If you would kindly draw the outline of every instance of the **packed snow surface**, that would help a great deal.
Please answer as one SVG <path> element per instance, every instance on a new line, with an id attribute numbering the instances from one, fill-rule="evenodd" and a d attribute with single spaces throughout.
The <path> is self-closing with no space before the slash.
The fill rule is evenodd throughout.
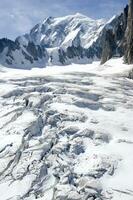
<path id="1" fill-rule="evenodd" d="M 0 69 L 0 172 L 0 200 L 6 200 L 73 200 L 133 200 L 133 124 L 132 120 L 133 116 L 133 80 L 129 80 L 126 76 L 132 67 L 122 64 L 122 59 L 113 59 L 101 67 L 97 62 L 90 65 L 72 65 L 64 67 L 53 66 L 42 69 L 24 70 L 8 69 L 1 66 Z"/>

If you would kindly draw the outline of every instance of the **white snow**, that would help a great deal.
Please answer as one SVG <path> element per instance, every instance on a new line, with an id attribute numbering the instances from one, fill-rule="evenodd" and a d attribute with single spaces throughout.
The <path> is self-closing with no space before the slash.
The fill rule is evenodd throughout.
<path id="1" fill-rule="evenodd" d="M 0 198 L 3 200 L 11 199 L 12 200 L 17 199 L 32 200 L 36 199 L 43 200 L 62 199 L 86 199 L 86 194 L 90 197 L 96 196 L 102 199 L 116 200 L 120 199 L 125 200 L 133 200 L 133 172 L 132 168 L 133 164 L 133 140 L 132 136 L 133 130 L 132 120 L 133 112 L 133 80 L 130 80 L 126 77 L 133 66 L 124 64 L 122 59 L 115 58 L 100 66 L 98 61 L 92 64 L 80 65 L 73 64 L 69 66 L 53 66 L 42 69 L 22 70 L 5 68 L 1 66 L 0 75 L 0 111 L 0 192 Z M 26 107 L 25 99 L 29 100 L 28 104 Z"/>
<path id="2" fill-rule="evenodd" d="M 79 33 L 79 29 L 77 29 L 72 31 L 71 31 L 66 37 L 62 44 L 62 47 L 65 47 L 66 50 L 67 47 L 71 47 L 72 45 L 72 43 L 74 39 L 77 35 Z"/>

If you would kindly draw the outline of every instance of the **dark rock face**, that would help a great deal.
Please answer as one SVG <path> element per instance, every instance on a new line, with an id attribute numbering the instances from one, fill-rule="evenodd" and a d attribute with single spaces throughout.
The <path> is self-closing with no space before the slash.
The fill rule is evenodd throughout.
<path id="1" fill-rule="evenodd" d="M 8 65 L 12 65 L 12 61 L 14 60 L 12 53 L 12 51 L 19 50 L 20 49 L 19 45 L 15 42 L 6 38 L 2 38 L 4 39 L 0 39 L 0 52 L 1 54 L 4 50 L 5 49 L 6 50 L 5 55 L 6 53 L 5 57 L 6 55 L 6 60 L 5 60 Z"/>
<path id="2" fill-rule="evenodd" d="M 74 47 L 76 46 L 71 46 L 66 49 L 66 51 L 65 51 L 61 49 L 59 49 L 59 61 L 63 64 L 64 64 L 68 61 L 66 60 L 77 58 L 80 60 L 81 59 L 88 58 L 88 60 L 91 56 L 88 51 L 89 50 L 85 49 L 79 45 L 80 46 Z M 92 57 L 94 56 L 93 54 Z"/>
<path id="3" fill-rule="evenodd" d="M 129 0 L 129 5 L 128 18 L 127 27 L 125 35 L 125 43 L 126 41 L 125 48 L 125 62 L 129 64 L 133 63 L 133 0 Z"/>
<path id="4" fill-rule="evenodd" d="M 100 45 L 102 50 L 101 59 L 101 64 L 105 63 L 108 60 L 112 57 L 114 56 L 118 56 L 120 57 L 124 55 L 124 37 L 127 25 L 128 11 L 128 6 L 126 6 L 123 13 L 121 13 L 121 15 L 114 18 L 110 23 L 106 25 L 102 33 L 100 38 L 99 39 L 99 47 Z"/>
<path id="5" fill-rule="evenodd" d="M 41 60 L 44 56 L 45 57 L 46 52 L 45 48 L 42 47 L 38 45 L 36 45 L 32 42 L 29 42 L 27 47 L 26 48 L 27 52 L 32 55 L 32 56 L 34 60 L 38 60 L 40 58 Z"/>
<path id="6" fill-rule="evenodd" d="M 116 45 L 115 40 L 115 36 L 112 30 L 110 29 L 106 31 L 105 36 L 105 40 L 103 44 L 103 47 L 101 60 L 101 64 L 103 64 L 112 57 L 115 53 Z"/>
<path id="7" fill-rule="evenodd" d="M 19 47 L 17 43 L 13 42 L 13 41 L 6 38 L 2 38 L 4 39 L 0 39 L 0 53 L 2 53 L 4 49 L 4 48 L 8 47 L 8 52 L 11 50 L 19 49 Z"/>
<path id="8" fill-rule="evenodd" d="M 94 60 L 95 58 L 95 57 L 100 60 L 101 58 L 102 49 L 101 48 L 95 41 L 92 46 L 87 49 L 86 49 L 79 45 L 80 46 L 74 47 L 76 46 L 71 46 L 66 49 L 66 51 L 64 51 L 64 50 L 60 48 L 58 52 L 59 54 L 59 60 L 61 63 L 62 64 L 66 64 L 67 62 L 67 60 L 70 60 L 71 62 L 71 59 L 78 58 L 76 59 L 81 60 L 81 64 L 83 60 L 84 63 L 86 58 L 87 59 L 91 61 L 90 62 Z"/>

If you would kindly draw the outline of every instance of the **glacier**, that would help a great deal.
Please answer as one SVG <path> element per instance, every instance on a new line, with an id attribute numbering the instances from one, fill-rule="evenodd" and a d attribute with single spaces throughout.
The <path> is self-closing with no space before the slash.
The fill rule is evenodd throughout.
<path id="1" fill-rule="evenodd" d="M 25 70 L 2 67 L 0 67 L 0 118 L 0 199 L 5 200 L 32 200 L 36 199 L 41 200 L 116 200 L 120 199 L 133 200 L 133 169 L 132 171 L 133 161 L 132 155 L 133 149 L 133 140 L 132 136 L 133 128 L 132 124 L 133 108 L 133 89 L 132 91 L 133 80 L 127 78 L 132 65 L 124 65 L 122 59 L 112 59 L 100 67 L 99 62 L 83 65 L 73 64 L 66 66 L 48 66 L 45 68 L 35 68 L 31 70 Z"/>

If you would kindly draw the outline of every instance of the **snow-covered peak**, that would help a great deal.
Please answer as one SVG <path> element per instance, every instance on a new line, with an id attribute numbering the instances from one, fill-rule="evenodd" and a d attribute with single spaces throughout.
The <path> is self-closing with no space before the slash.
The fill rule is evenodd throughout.
<path id="1" fill-rule="evenodd" d="M 53 48 L 63 46 L 64 48 L 72 45 L 74 40 L 78 37 L 79 37 L 80 44 L 77 44 L 87 48 L 98 38 L 99 33 L 105 24 L 105 20 L 95 20 L 88 17 L 82 14 L 78 13 L 75 14 L 62 17 L 56 17 L 58 18 L 50 17 L 46 18 L 40 23 L 33 27 L 33 28 L 30 32 L 28 39 L 38 45 L 42 45 L 48 48 Z M 67 39 L 71 37 L 71 41 Z M 68 43 L 65 42 L 67 41 Z"/>

